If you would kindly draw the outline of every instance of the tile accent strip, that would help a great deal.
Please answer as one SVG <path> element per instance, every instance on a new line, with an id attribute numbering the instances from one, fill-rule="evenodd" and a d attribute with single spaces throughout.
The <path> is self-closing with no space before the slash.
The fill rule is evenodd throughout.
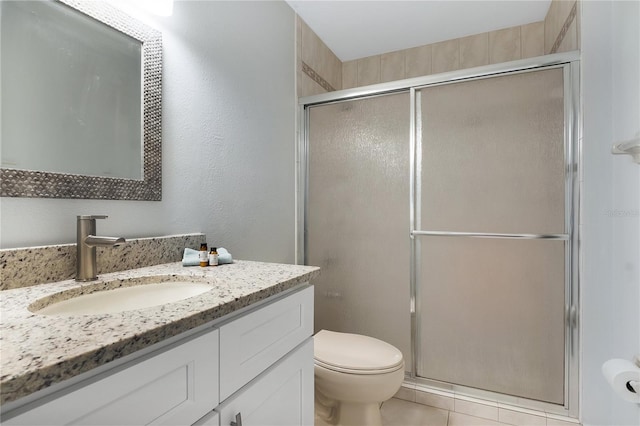
<path id="1" fill-rule="evenodd" d="M 304 73 L 329 92 L 336 90 L 323 78 L 314 70 L 307 64 L 303 61 L 301 61 L 302 65 L 302 70 Z"/>
<path id="2" fill-rule="evenodd" d="M 577 15 L 577 0 L 573 6 L 563 25 L 560 32 L 553 45 L 550 52 L 551 54 L 556 53 L 560 46 L 569 28 L 575 19 Z"/>
<path id="3" fill-rule="evenodd" d="M 73 278 L 76 273 L 76 244 L 64 244 L 47 246 L 0 250 L 0 290 L 6 290 L 65 280 Z M 200 233 L 182 235 L 134 239 L 128 240 L 126 244 L 116 247 L 97 247 L 97 262 L 98 274 L 115 272 L 167 263 L 180 261 L 185 247 L 198 249 L 201 243 L 206 241 L 206 236 Z"/>

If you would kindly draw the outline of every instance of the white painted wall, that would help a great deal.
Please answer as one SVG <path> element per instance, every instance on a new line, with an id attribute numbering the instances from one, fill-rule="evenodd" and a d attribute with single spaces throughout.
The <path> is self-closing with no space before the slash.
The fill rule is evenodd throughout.
<path id="1" fill-rule="evenodd" d="M 586 425 L 640 425 L 640 405 L 625 402 L 616 396 L 606 382 L 600 371 L 602 363 L 611 358 L 632 359 L 640 350 L 640 169 L 628 156 L 614 156 L 609 153 L 614 142 L 640 136 L 640 2 L 583 1 L 582 6 L 582 21 L 583 152 L 584 165 L 582 234 L 583 242 L 582 311 L 582 422 Z"/>
<path id="2" fill-rule="evenodd" d="M 172 17 L 145 19 L 148 23 L 162 31 L 164 59 L 163 78 L 163 198 L 161 202 L 0 198 L 0 247 L 5 248 L 75 242 L 75 216 L 79 214 L 108 214 L 110 219 L 98 222 L 98 234 L 137 237 L 193 232 L 206 232 L 209 243 L 229 249 L 236 258 L 286 262 L 294 262 L 294 239 L 295 56 L 295 24 L 293 12 L 285 2 L 221 2 L 177 1 Z"/>

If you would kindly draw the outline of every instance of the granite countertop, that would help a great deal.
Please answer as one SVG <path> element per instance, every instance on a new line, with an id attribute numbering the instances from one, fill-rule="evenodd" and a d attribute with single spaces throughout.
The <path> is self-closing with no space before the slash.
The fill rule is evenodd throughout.
<path id="1" fill-rule="evenodd" d="M 0 291 L 0 346 L 1 358 L 0 381 L 1 395 L 0 404 L 10 402 L 174 336 L 315 278 L 319 273 L 319 268 L 310 266 L 277 264 L 246 261 L 237 261 L 233 264 L 207 268 L 184 267 L 178 262 L 100 275 L 97 282 L 81 283 L 70 280 L 4 291 Z M 151 276 L 163 276 L 170 280 L 176 277 L 194 277 L 197 281 L 210 283 L 213 290 L 178 302 L 137 310 L 111 314 L 64 316 L 48 316 L 31 313 L 27 307 L 37 300 L 69 289 L 82 294 L 83 287 L 110 282 L 109 287 L 119 287 L 118 280 L 142 279 Z"/>

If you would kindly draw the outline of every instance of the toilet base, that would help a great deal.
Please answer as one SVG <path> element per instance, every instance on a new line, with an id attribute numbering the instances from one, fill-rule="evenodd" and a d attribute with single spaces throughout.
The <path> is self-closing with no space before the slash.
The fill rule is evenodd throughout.
<path id="1" fill-rule="evenodd" d="M 382 426 L 382 421 L 380 409 L 380 404 L 376 402 L 372 403 L 342 402 L 338 403 L 332 407 L 328 408 L 316 400 L 315 407 L 315 426 Z"/>

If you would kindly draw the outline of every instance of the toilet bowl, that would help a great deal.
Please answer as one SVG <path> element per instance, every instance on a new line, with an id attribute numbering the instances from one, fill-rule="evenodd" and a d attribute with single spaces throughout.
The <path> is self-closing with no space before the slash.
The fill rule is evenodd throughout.
<path id="1" fill-rule="evenodd" d="M 399 389 L 404 377 L 404 361 L 401 352 L 393 346 L 380 340 L 362 335 L 321 330 L 314 337 L 315 408 L 316 426 L 323 424 L 336 425 L 356 425 L 381 426 L 380 404 L 391 398 Z"/>

